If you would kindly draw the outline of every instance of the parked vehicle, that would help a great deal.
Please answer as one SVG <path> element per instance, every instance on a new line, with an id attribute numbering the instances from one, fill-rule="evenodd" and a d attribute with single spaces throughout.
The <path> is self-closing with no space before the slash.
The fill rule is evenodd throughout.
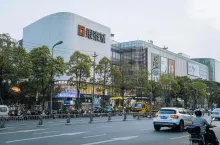
<path id="1" fill-rule="evenodd" d="M 0 117 L 5 117 L 8 121 L 9 113 L 9 108 L 5 105 L 0 105 Z"/>
<path id="2" fill-rule="evenodd" d="M 149 104 L 148 104 L 144 102 L 138 102 L 134 104 L 133 104 L 131 108 L 131 112 L 133 113 L 133 117 L 136 117 L 138 115 L 135 113 L 140 113 L 140 116 L 144 116 L 146 113 L 146 112 L 150 110 Z"/>
<path id="3" fill-rule="evenodd" d="M 182 131 L 183 131 L 185 126 L 192 124 L 192 120 L 194 119 L 194 115 L 193 115 L 185 109 L 184 108 L 168 107 L 164 107 L 166 108 L 162 108 L 154 115 L 153 122 L 154 128 L 157 132 L 158 131 L 162 128 L 160 127 L 168 127 L 174 129 L 176 129 L 181 132 Z"/>

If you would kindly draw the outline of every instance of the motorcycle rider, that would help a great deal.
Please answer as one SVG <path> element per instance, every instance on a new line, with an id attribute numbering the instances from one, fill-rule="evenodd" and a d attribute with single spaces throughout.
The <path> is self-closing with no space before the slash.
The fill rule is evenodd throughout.
<path id="1" fill-rule="evenodd" d="M 202 116 L 202 112 L 199 110 L 198 109 L 195 113 L 196 117 L 193 121 L 193 125 L 199 126 L 200 127 L 200 131 L 201 135 L 204 135 L 205 139 L 206 140 L 210 140 L 208 141 L 214 144 L 212 145 L 217 145 L 219 144 L 217 140 L 217 138 L 213 130 L 209 130 L 208 134 L 207 132 L 206 134 L 206 127 L 210 125 L 209 124 L 206 119 L 201 117 Z"/>

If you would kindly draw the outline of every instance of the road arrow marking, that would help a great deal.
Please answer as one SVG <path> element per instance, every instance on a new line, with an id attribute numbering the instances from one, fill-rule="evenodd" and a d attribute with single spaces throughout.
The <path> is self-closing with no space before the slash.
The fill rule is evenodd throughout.
<path id="1" fill-rule="evenodd" d="M 4 143 L 10 143 L 19 142 L 33 140 L 42 139 L 47 138 L 51 138 L 55 137 L 64 136 L 76 135 L 85 133 L 87 132 L 76 132 L 74 133 L 68 133 L 55 135 L 47 136 L 37 137 L 33 138 L 29 138 L 17 140 L 7 141 Z"/>
<path id="2" fill-rule="evenodd" d="M 118 141 L 122 140 L 121 141 L 131 140 L 130 139 L 136 138 L 139 136 L 131 136 L 127 137 L 123 137 L 117 138 L 113 138 L 109 140 L 107 140 L 96 142 L 84 144 L 81 145 L 94 145 L 106 143 L 111 142 Z"/>

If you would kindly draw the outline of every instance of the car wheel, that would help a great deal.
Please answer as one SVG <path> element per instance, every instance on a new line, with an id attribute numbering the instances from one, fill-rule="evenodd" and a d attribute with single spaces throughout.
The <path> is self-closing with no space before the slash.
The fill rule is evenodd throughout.
<path id="1" fill-rule="evenodd" d="M 161 127 L 157 126 L 154 126 L 154 128 L 156 131 L 160 131 Z"/>
<path id="2" fill-rule="evenodd" d="M 178 126 L 178 131 L 180 132 L 184 131 L 184 122 L 182 121 L 181 120 Z"/>

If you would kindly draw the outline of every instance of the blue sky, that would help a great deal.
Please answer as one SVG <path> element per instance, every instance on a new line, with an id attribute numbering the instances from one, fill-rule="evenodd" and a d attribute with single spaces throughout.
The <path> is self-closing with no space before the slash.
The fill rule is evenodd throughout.
<path id="1" fill-rule="evenodd" d="M 220 40 L 219 42 L 220 34 L 220 10 L 218 7 L 220 4 L 220 0 L 1 0 L 1 11 L 0 16 L 1 20 L 0 29 L 0 33 L 8 33 L 16 39 L 22 39 L 22 31 L 24 27 L 37 20 L 47 15 L 58 12 L 72 12 L 107 26 L 111 28 L 111 32 L 115 34 L 115 40 L 120 42 L 134 40 L 153 40 L 155 45 L 162 47 L 163 45 L 168 46 L 169 50 L 177 53 L 180 52 L 190 55 L 192 57 L 211 57 L 220 60 Z"/>

